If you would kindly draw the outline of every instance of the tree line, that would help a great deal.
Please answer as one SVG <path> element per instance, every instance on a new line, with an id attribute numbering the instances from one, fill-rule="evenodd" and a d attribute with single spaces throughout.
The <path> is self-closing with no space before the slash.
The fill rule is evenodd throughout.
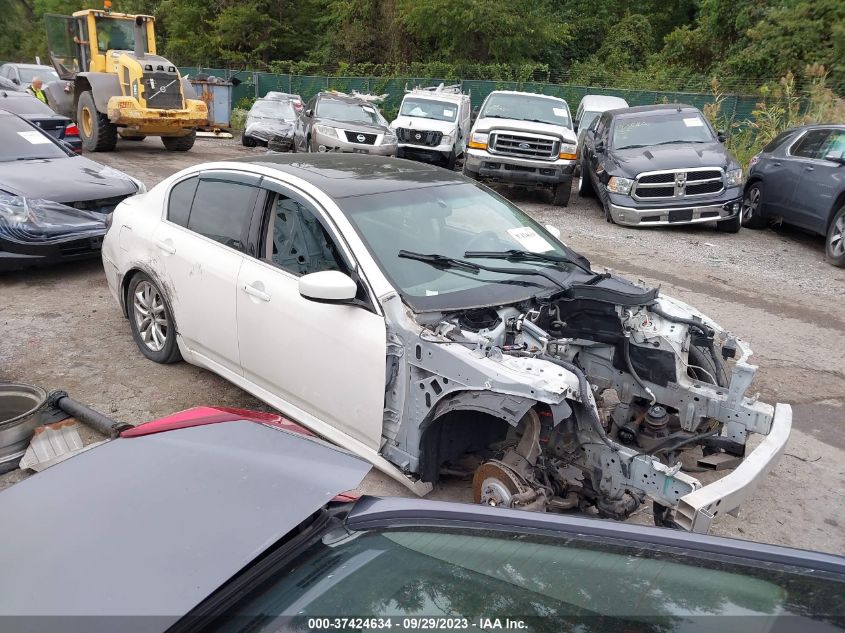
<path id="1" fill-rule="evenodd" d="M 457 75 L 460 69 L 524 68 L 549 80 L 567 80 L 586 85 L 678 90 L 706 87 L 712 77 L 719 77 L 724 87 L 734 91 L 771 82 L 791 71 L 801 87 L 807 65 L 823 65 L 828 71 L 828 84 L 839 94 L 845 94 L 845 3 L 840 0 L 589 0 L 114 0 L 114 11 L 155 14 L 160 51 L 178 64 L 274 70 L 295 67 L 338 71 L 359 68 L 408 69 L 419 63 L 441 65 L 443 77 Z M 69 0 L 0 0 L 5 26 L 0 31 L 0 60 L 31 61 L 37 55 L 46 60 L 43 15 L 102 6 Z"/>

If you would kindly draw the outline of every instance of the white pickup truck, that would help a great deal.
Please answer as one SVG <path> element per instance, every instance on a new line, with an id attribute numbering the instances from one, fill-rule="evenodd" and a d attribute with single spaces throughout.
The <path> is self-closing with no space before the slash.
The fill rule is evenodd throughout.
<path id="1" fill-rule="evenodd" d="M 468 140 L 463 174 L 477 180 L 487 180 L 524 186 L 552 189 L 555 206 L 567 206 L 570 196 L 572 179 L 576 161 L 576 137 L 568 104 L 561 98 L 539 94 L 508 91 L 495 91 L 490 93 L 483 103 Z"/>

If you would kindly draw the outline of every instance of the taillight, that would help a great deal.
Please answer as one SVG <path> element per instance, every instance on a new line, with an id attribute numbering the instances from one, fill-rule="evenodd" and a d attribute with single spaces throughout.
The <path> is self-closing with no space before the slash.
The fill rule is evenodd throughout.
<path id="1" fill-rule="evenodd" d="M 65 136 L 79 136 L 79 130 L 76 124 L 71 123 L 66 126 L 65 131 Z"/>

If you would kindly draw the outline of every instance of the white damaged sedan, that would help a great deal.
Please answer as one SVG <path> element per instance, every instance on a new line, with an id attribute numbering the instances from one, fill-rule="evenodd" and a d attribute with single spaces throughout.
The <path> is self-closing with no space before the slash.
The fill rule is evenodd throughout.
<path id="1" fill-rule="evenodd" d="M 145 194 L 128 199 L 116 209 L 102 249 L 106 277 L 142 353 L 155 362 L 187 361 L 212 370 L 328 439 L 365 458 L 419 494 L 426 494 L 443 473 L 471 476 L 475 501 L 491 505 L 551 511 L 592 508 L 603 516 L 624 519 L 651 499 L 656 523 L 706 533 L 715 517 L 735 510 L 779 459 L 789 435 L 792 415 L 789 405 L 772 406 L 745 395 L 755 373 L 746 344 L 691 307 L 611 274 L 593 271 L 588 260 L 562 243 L 555 228 L 540 225 L 494 192 L 457 174 L 423 164 L 371 156 L 311 155 L 260 155 L 247 160 L 197 165 L 170 177 Z M 681 466 L 714 468 L 738 464 L 730 473 L 705 487 Z M 751 433 L 765 436 L 752 452 L 745 451 Z"/>

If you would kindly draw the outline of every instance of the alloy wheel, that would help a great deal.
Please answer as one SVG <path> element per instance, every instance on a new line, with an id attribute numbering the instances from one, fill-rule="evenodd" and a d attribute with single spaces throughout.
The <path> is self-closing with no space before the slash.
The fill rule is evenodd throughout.
<path id="1" fill-rule="evenodd" d="M 755 186 L 750 189 L 747 196 L 743 198 L 741 209 L 741 222 L 746 223 L 758 215 L 761 195 L 760 194 L 760 190 Z"/>
<path id="2" fill-rule="evenodd" d="M 837 258 L 845 255 L 845 214 L 839 216 L 831 230 L 829 244 L 830 252 L 832 256 Z"/>
<path id="3" fill-rule="evenodd" d="M 135 321 L 141 339 L 150 350 L 157 352 L 164 348 L 170 328 L 163 298 L 157 288 L 147 281 L 141 281 L 135 289 L 133 307 Z"/>

